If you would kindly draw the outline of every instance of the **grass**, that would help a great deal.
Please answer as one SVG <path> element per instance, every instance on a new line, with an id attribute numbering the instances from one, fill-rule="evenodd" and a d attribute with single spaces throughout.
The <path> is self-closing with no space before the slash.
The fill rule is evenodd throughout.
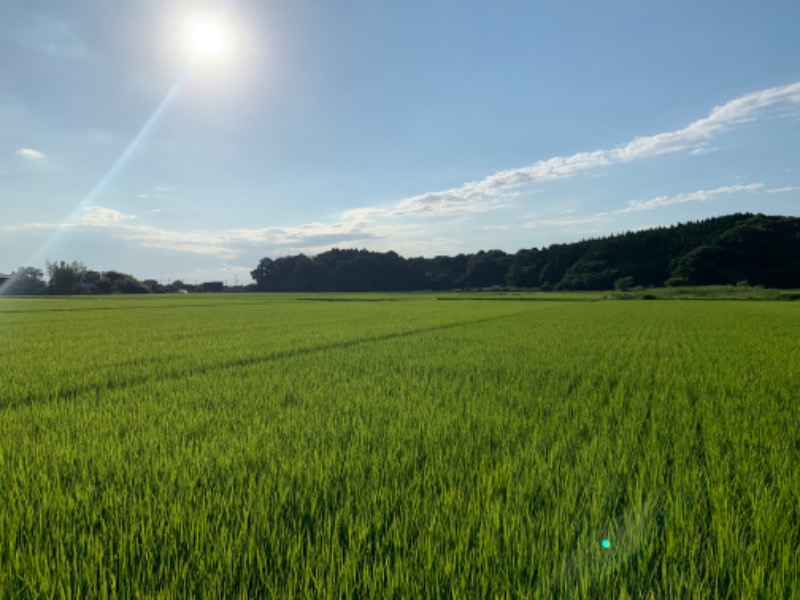
<path id="1" fill-rule="evenodd" d="M 137 298 L 0 299 L 0 597 L 568 597 L 794 597 L 800 594 L 800 392 L 799 305 L 773 302 L 443 302 L 425 294 L 381 296 L 204 295 Z"/>
<path id="2" fill-rule="evenodd" d="M 647 288 L 638 288 L 628 291 L 605 294 L 603 299 L 635 299 L 692 300 L 746 300 L 791 301 L 800 300 L 800 290 L 788 290 L 757 287 L 742 285 L 719 285 L 715 286 Z"/>

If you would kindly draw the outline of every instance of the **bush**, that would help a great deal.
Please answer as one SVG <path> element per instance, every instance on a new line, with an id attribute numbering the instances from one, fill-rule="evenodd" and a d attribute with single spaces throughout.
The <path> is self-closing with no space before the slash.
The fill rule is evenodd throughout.
<path id="1" fill-rule="evenodd" d="M 626 276 L 616 279 L 614 282 L 614 289 L 618 291 L 627 291 L 631 289 L 634 284 L 634 280 L 633 276 Z"/>

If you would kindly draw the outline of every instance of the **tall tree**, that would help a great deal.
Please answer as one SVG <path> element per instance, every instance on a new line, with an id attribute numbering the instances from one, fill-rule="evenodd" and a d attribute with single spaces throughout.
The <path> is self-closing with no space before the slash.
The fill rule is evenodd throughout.
<path id="1" fill-rule="evenodd" d="M 82 278 L 86 272 L 86 268 L 80 261 L 75 261 L 68 263 L 64 261 L 52 262 L 47 261 L 46 266 L 49 278 L 48 285 L 52 293 L 61 295 L 68 294 L 75 294 L 80 293 Z"/>
<path id="2" fill-rule="evenodd" d="M 10 281 L 5 286 L 4 293 L 12 295 L 34 295 L 46 292 L 46 286 L 43 280 L 43 273 L 40 269 L 33 267 L 20 267 L 17 271 L 12 273 Z"/>

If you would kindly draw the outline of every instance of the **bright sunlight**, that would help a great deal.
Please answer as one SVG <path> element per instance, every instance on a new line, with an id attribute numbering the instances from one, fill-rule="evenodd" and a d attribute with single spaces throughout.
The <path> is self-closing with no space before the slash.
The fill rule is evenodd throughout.
<path id="1" fill-rule="evenodd" d="M 189 28 L 189 41 L 191 49 L 196 57 L 206 59 L 216 59 L 220 58 L 224 55 L 226 48 L 226 38 L 225 33 L 218 23 L 212 20 L 201 20 L 197 19 L 192 22 Z"/>

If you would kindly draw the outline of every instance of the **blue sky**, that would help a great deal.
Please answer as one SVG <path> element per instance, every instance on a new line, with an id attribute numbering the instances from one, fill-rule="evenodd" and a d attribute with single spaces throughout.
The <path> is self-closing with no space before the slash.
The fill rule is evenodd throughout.
<path id="1" fill-rule="evenodd" d="M 261 257 L 353 247 L 428 256 L 490 249 L 515 250 L 744 211 L 800 216 L 800 4 L 795 1 L 519 1 L 232 0 L 225 2 L 193 0 L 3 0 L 0 15 L 0 273 L 25 265 L 44 267 L 45 260 L 78 260 L 95 270 L 119 269 L 141 278 L 246 281 Z M 223 57 L 199 59 L 187 48 L 187 22 L 200 14 L 216 20 L 227 39 Z"/>

